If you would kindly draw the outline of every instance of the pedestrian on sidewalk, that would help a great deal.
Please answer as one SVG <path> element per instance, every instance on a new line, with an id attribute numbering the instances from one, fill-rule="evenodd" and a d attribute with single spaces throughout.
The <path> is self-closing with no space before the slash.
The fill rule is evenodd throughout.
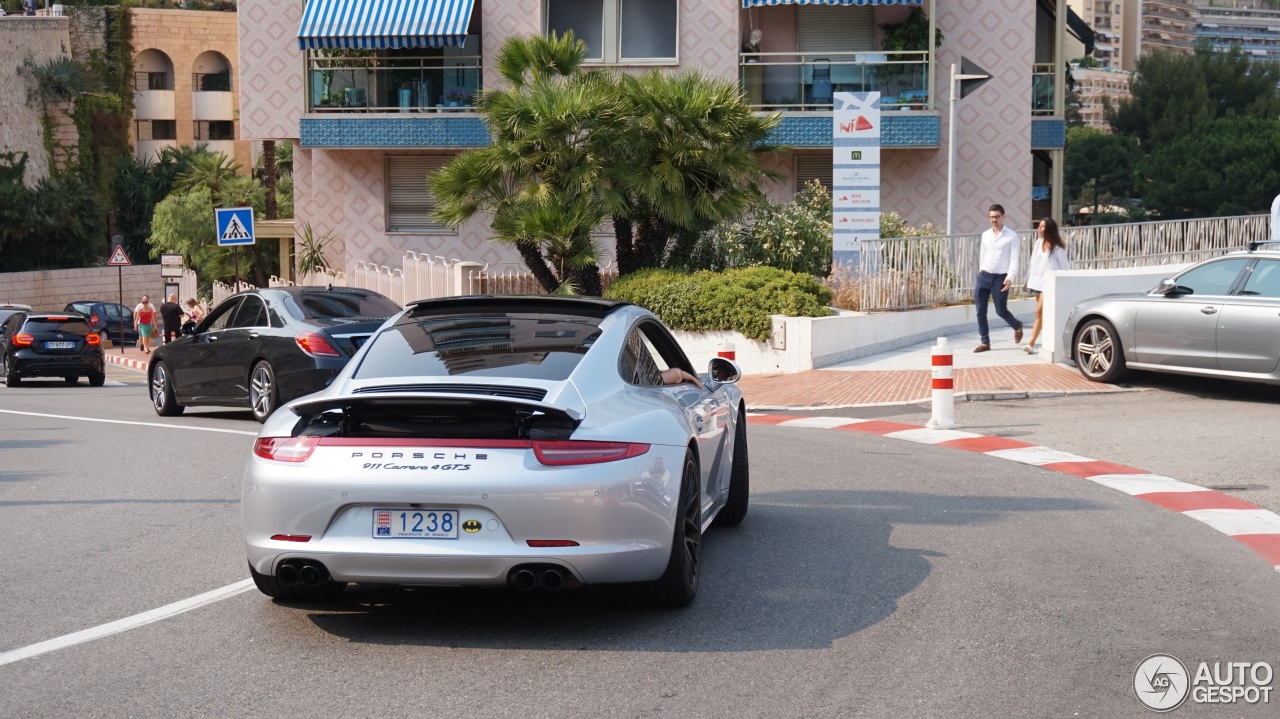
<path id="1" fill-rule="evenodd" d="M 1019 239 L 1016 233 L 1004 225 L 1005 211 L 1001 204 L 992 204 L 988 211 L 991 228 L 982 233 L 980 245 L 979 270 L 974 291 L 980 342 L 973 352 L 984 352 L 991 349 L 987 312 L 988 300 L 994 299 L 996 314 L 1014 329 L 1014 344 L 1020 343 L 1023 335 L 1023 324 L 1007 310 L 1008 296 L 1013 278 L 1017 277 L 1020 267 Z"/>
<path id="2" fill-rule="evenodd" d="M 148 295 L 143 295 L 140 302 L 134 309 L 134 324 L 139 336 L 139 347 L 144 354 L 149 354 L 153 346 L 152 338 L 156 336 L 156 309 L 149 301 Z"/>
<path id="3" fill-rule="evenodd" d="M 181 336 L 181 329 L 183 312 L 176 293 L 171 293 L 168 297 L 166 302 L 160 306 L 159 311 L 163 326 L 164 338 L 164 343 L 168 344 Z"/>
<path id="4" fill-rule="evenodd" d="M 1034 324 L 1027 344 L 1023 349 L 1028 354 L 1035 354 L 1037 350 L 1035 346 L 1042 330 L 1044 273 L 1048 270 L 1070 270 L 1070 265 L 1065 246 L 1056 221 L 1051 218 L 1044 218 L 1037 227 L 1038 238 L 1029 261 L 1028 279 L 1026 285 L 1036 299 L 1036 308 Z"/>
<path id="5" fill-rule="evenodd" d="M 195 298 L 188 298 L 185 303 L 186 305 L 186 321 L 194 325 L 199 323 L 203 318 L 203 310 Z"/>

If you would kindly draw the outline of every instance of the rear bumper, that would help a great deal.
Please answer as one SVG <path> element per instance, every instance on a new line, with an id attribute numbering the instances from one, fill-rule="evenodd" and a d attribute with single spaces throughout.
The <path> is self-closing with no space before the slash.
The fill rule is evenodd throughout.
<path id="1" fill-rule="evenodd" d="M 12 370 L 23 377 L 58 376 L 100 374 L 104 373 L 104 360 L 101 354 L 95 355 L 74 355 L 62 357 L 35 354 L 27 351 L 19 351 L 11 362 Z"/>
<path id="2" fill-rule="evenodd" d="M 369 472 L 346 466 L 342 456 L 317 457 L 296 466 L 253 457 L 246 472 L 242 506 L 247 556 L 257 572 L 273 576 L 281 560 L 312 559 L 323 563 L 339 581 L 431 585 L 498 585 L 506 583 L 511 570 L 523 564 L 553 564 L 563 567 L 583 584 L 653 581 L 664 573 L 670 556 L 680 476 L 663 468 L 682 466 L 685 448 L 653 445 L 646 454 L 627 460 L 585 466 L 541 467 L 531 456 L 507 455 L 481 471 L 446 475 L 436 472 Z M 374 538 L 374 509 L 457 509 L 460 525 L 474 519 L 476 532 L 459 531 L 457 540 Z M 528 547 L 528 540 L 564 539 L 578 542 L 578 547 Z M 275 534 L 309 535 L 307 543 L 271 540 Z"/>

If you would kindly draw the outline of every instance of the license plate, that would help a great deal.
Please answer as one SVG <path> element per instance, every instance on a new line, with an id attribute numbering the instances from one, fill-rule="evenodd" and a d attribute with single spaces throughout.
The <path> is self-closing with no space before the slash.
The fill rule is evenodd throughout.
<path id="1" fill-rule="evenodd" d="M 373 515 L 373 538 L 458 539 L 459 515 L 458 510 L 433 509 L 409 510 L 387 509 L 375 509 Z"/>
<path id="2" fill-rule="evenodd" d="M 76 343 L 69 341 L 53 341 L 51 342 L 45 342 L 44 345 L 45 349 L 74 349 Z"/>

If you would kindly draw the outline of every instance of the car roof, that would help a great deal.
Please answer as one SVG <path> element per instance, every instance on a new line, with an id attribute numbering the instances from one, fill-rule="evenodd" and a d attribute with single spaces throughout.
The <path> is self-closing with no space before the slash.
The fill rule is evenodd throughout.
<path id="1" fill-rule="evenodd" d="M 116 305 L 124 307 L 128 306 L 113 300 L 101 300 L 83 299 L 81 300 L 73 300 L 65 303 L 69 305 L 76 304 L 91 304 Z"/>
<path id="2" fill-rule="evenodd" d="M 26 304 L 8 303 L 0 303 L 0 309 L 24 311 L 31 311 L 32 307 Z"/>
<path id="3" fill-rule="evenodd" d="M 28 315 L 26 320 L 47 320 L 70 321 L 83 321 L 87 323 L 87 319 L 83 315 L 71 313 L 59 312 L 51 313 L 37 313 Z"/>
<path id="4" fill-rule="evenodd" d="M 467 296 L 420 300 L 408 303 L 407 308 L 415 316 L 481 311 L 521 313 L 545 313 L 605 317 L 621 308 L 633 305 L 628 302 L 591 297 L 575 297 L 540 295 L 472 295 Z"/>

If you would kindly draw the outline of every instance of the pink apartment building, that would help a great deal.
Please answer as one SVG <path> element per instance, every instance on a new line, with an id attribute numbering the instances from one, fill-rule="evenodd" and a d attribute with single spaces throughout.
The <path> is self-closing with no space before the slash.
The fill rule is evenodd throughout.
<path id="1" fill-rule="evenodd" d="M 1068 31 L 1092 43 L 1091 33 L 1060 0 L 409 0 L 396 4 L 367 0 L 242 0 L 239 4 L 239 81 L 241 138 L 293 142 L 296 223 L 333 236 L 330 264 L 350 270 L 357 261 L 397 265 L 405 250 L 497 265 L 520 263 L 514 249 L 489 241 L 489 223 L 479 219 L 452 230 L 432 223 L 425 176 L 460 151 L 489 142 L 487 129 L 468 104 L 475 93 L 498 82 L 492 58 L 507 37 L 571 29 L 590 46 L 590 63 L 622 69 L 693 69 L 738 82 L 751 105 L 783 116 L 777 139 L 793 148 L 766 159 L 789 179 L 764 189 L 770 196 L 787 200 L 807 178 L 831 182 L 832 92 L 878 90 L 883 97 L 882 211 L 895 211 L 912 223 L 945 226 L 950 65 L 964 56 L 990 73 L 993 79 L 957 104 L 956 227 L 959 233 L 982 231 L 989 203 L 1004 203 L 1013 227 L 1021 228 L 1061 207 L 1064 40 Z M 911 53 L 885 53 L 885 25 L 905 21 L 915 6 L 944 37 L 938 47 Z"/>

